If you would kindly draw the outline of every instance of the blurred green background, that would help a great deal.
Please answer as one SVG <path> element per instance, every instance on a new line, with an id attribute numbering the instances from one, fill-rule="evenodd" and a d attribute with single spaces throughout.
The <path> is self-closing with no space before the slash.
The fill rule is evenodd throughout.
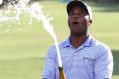
<path id="1" fill-rule="evenodd" d="M 28 16 L 24 17 L 26 14 L 22 14 L 21 16 L 21 20 L 19 21 L 14 22 L 14 21 L 1 22 L 0 25 L 0 79 L 41 79 L 42 70 L 45 56 L 46 56 L 47 50 L 53 43 L 54 45 L 54 41 L 51 37 L 44 29 L 41 22 L 40 22 L 35 19 L 32 20 L 32 24 L 28 24 L 29 17 Z M 114 59 L 114 64 L 115 62 L 114 68 L 113 79 L 119 79 L 119 62 L 118 64 L 119 58 L 119 11 L 119 4 L 113 4 L 108 3 L 101 4 L 103 3 L 97 3 L 92 1 L 90 2 L 85 2 L 87 3 L 92 7 L 93 13 L 93 23 L 90 28 L 90 31 L 93 37 L 105 43 L 111 48 Z M 66 7 L 66 3 L 62 2 L 63 1 L 51 0 L 43 0 L 41 1 L 36 1 L 40 3 L 39 4 L 43 5 L 43 9 L 45 14 L 47 15 L 48 14 L 53 17 L 53 21 L 52 19 L 51 23 L 53 26 L 57 36 L 59 42 L 65 39 L 66 39 L 69 34 L 69 30 L 67 24 L 67 15 L 65 7 Z"/>

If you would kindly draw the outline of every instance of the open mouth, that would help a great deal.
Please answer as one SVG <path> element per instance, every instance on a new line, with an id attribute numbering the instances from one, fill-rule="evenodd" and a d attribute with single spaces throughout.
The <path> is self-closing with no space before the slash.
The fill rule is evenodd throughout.
<path id="1" fill-rule="evenodd" d="M 73 24 L 79 24 L 79 22 L 73 22 Z"/>

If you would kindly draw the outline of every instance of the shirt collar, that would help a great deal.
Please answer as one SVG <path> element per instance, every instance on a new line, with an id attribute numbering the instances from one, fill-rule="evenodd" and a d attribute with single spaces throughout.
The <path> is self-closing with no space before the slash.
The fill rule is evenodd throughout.
<path id="1" fill-rule="evenodd" d="M 92 42 L 92 36 L 90 34 L 87 39 L 83 45 L 87 47 L 90 47 Z"/>
<path id="2" fill-rule="evenodd" d="M 92 42 L 92 36 L 90 34 L 87 39 L 83 45 L 83 46 L 88 47 L 90 47 Z M 70 41 L 70 37 L 68 37 L 63 43 L 63 47 L 65 48 L 66 47 L 70 47 L 71 45 Z"/>
<path id="3" fill-rule="evenodd" d="M 63 47 L 65 48 L 66 47 L 70 47 L 71 45 L 70 41 L 70 37 L 68 37 L 63 43 Z"/>

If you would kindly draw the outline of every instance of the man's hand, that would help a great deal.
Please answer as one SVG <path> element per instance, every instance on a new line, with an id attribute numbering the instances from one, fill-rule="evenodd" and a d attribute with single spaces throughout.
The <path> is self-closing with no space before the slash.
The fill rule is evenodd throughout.
<path id="1" fill-rule="evenodd" d="M 59 79 L 66 79 L 66 76 L 62 67 L 59 67 Z"/>

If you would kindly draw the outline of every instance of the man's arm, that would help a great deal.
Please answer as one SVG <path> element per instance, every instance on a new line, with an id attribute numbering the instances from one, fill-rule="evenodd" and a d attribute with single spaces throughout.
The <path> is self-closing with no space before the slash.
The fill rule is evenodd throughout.
<path id="1" fill-rule="evenodd" d="M 42 75 L 42 79 L 57 79 L 55 78 L 56 74 L 56 52 L 54 50 L 54 46 L 53 46 L 51 47 L 50 47 L 46 56 L 45 61 L 45 62 Z"/>
<path id="2" fill-rule="evenodd" d="M 97 59 L 96 59 L 94 67 L 95 79 L 111 79 L 113 70 L 113 59 L 112 54 L 110 49 L 109 49 L 105 51 L 101 51 L 104 53 L 99 52 L 101 53 L 100 56 L 99 55 Z"/>

